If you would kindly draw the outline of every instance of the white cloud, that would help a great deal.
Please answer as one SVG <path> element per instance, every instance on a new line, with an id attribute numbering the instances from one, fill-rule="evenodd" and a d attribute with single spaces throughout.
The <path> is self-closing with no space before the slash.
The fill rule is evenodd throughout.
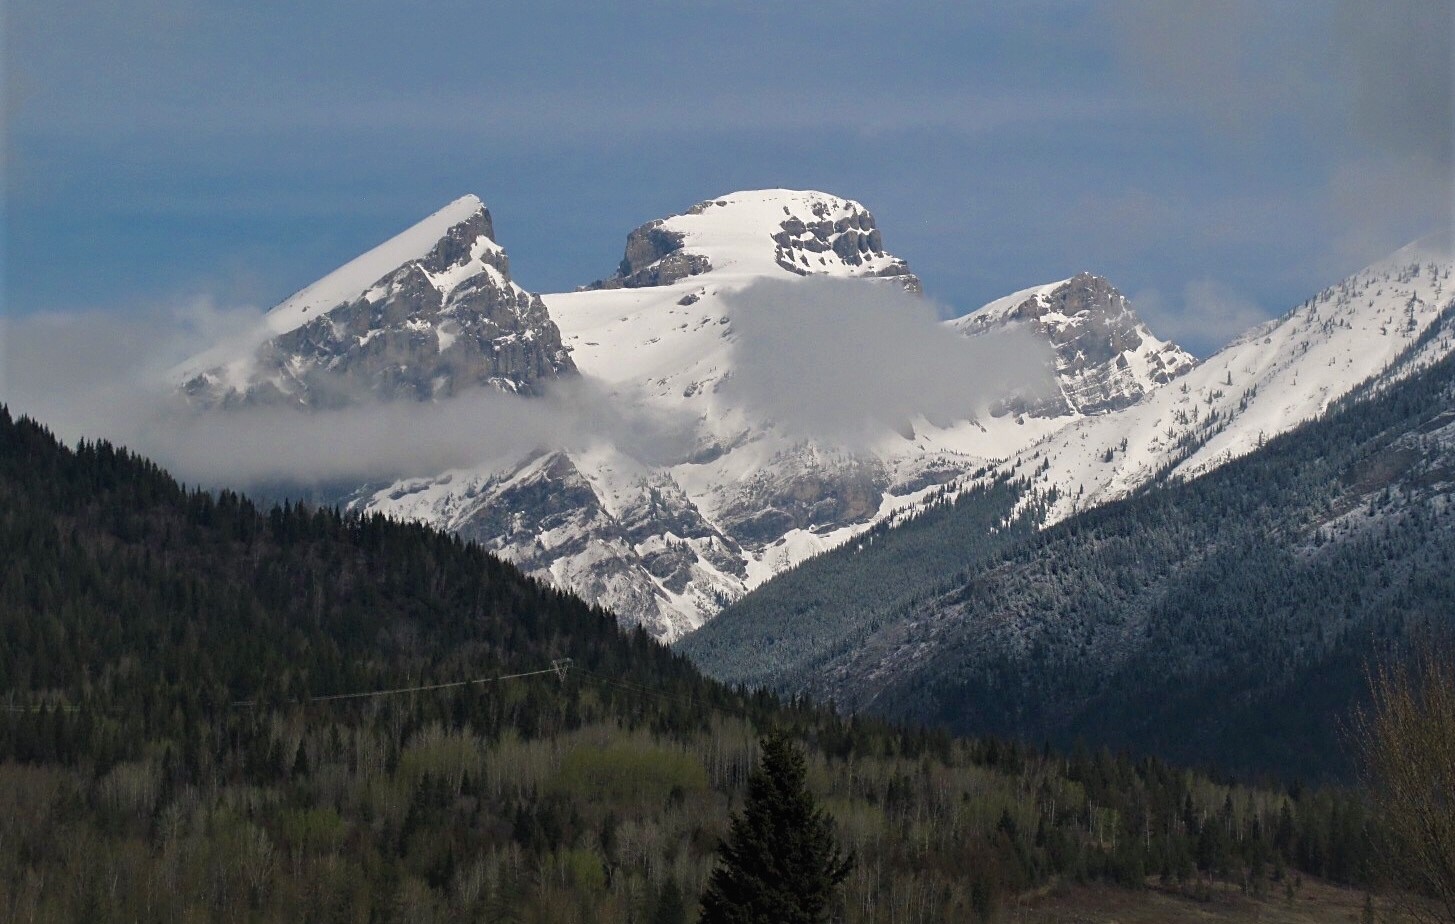
<path id="1" fill-rule="evenodd" d="M 1225 345 L 1237 336 L 1269 319 L 1270 313 L 1250 299 L 1223 283 L 1205 278 L 1188 282 L 1179 299 L 1166 299 L 1157 290 L 1148 290 L 1137 295 L 1132 301 L 1138 312 L 1158 336 L 1171 339 L 1197 355 L 1205 357 Z"/>
<path id="2" fill-rule="evenodd" d="M 204 413 L 184 403 L 169 382 L 168 372 L 180 362 L 230 337 L 247 337 L 261 315 L 253 309 L 224 310 L 203 301 L 174 309 L 132 314 L 94 312 L 40 315 L 11 319 L 3 330 L 0 398 L 13 412 L 32 415 L 64 439 L 107 438 L 153 458 L 184 480 L 215 486 L 285 482 L 312 485 L 352 483 L 437 474 L 448 469 L 518 459 L 539 448 L 577 448 L 598 439 L 618 440 L 651 461 L 683 455 L 691 448 L 688 423 L 611 401 L 589 380 L 564 381 L 542 398 L 524 399 L 482 389 L 439 403 L 362 404 L 336 411 L 310 412 L 276 407 Z"/>
<path id="3" fill-rule="evenodd" d="M 0 397 L 14 412 L 33 415 L 64 439 L 106 438 L 148 455 L 190 483 L 240 486 L 283 483 L 331 486 L 435 475 L 449 469 L 514 463 L 537 449 L 584 448 L 599 440 L 626 447 L 648 464 L 674 462 L 691 453 L 696 420 L 642 409 L 623 396 L 610 396 L 590 378 L 562 381 L 540 398 L 519 398 L 480 388 L 442 403 L 363 403 L 339 410 L 305 412 L 282 406 L 203 413 L 179 399 L 168 373 L 176 364 L 225 339 L 250 336 L 261 315 L 254 309 L 224 310 L 202 301 L 173 309 L 130 314 L 100 312 L 38 315 L 12 319 L 3 332 L 4 374 Z M 982 411 L 995 396 L 1050 387 L 1047 349 L 1025 334 L 963 339 L 936 321 L 935 305 L 891 283 L 811 279 L 756 283 L 731 298 L 729 310 L 735 346 L 734 367 L 723 396 L 792 435 L 856 448 L 918 416 L 945 424 Z"/>
<path id="4" fill-rule="evenodd" d="M 893 283 L 811 278 L 801 280 L 759 281 L 728 299 L 735 344 L 734 372 L 725 390 L 728 395 L 789 433 L 855 446 L 920 416 L 941 425 L 983 412 L 990 401 L 1015 391 L 1033 393 L 1051 387 L 1048 349 L 1028 334 L 1008 333 L 968 339 L 939 323 L 933 302 L 907 294 Z"/>

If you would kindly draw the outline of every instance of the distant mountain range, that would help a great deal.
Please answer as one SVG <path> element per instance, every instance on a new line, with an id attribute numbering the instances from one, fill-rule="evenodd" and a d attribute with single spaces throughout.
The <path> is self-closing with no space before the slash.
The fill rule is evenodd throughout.
<path id="1" fill-rule="evenodd" d="M 1075 421 L 1124 409 L 1195 368 L 1194 357 L 1153 335 L 1108 280 L 1087 274 L 1017 293 L 945 325 L 970 339 L 1017 330 L 1045 344 L 1052 389 L 965 395 L 963 408 L 943 420 L 909 419 L 881 427 L 853 445 L 800 435 L 742 401 L 730 385 L 747 356 L 735 325 L 755 284 L 811 285 L 824 276 L 916 294 L 922 286 L 905 261 L 887 252 L 874 216 L 855 201 L 813 191 L 763 190 L 729 194 L 634 230 L 616 273 L 571 293 L 533 296 L 514 282 L 487 209 L 473 196 L 464 197 L 297 293 L 269 312 L 261 338 L 208 351 L 175 371 L 176 381 L 197 406 L 212 413 L 265 404 L 324 410 L 360 402 L 469 400 L 472 388 L 533 397 L 557 382 L 589 380 L 618 404 L 687 423 L 687 444 L 665 459 L 617 438 L 569 447 L 541 444 L 515 460 L 361 487 L 342 498 L 354 507 L 427 522 L 480 541 L 533 574 L 569 588 L 668 641 L 704 623 L 726 605 L 776 575 L 914 506 L 946 485 L 1009 457 Z M 865 360 L 873 362 L 875 344 L 864 344 Z"/>
<path id="2" fill-rule="evenodd" d="M 486 207 L 464 197 L 281 303 L 252 343 L 222 345 L 175 370 L 175 382 L 203 415 L 287 405 L 307 414 L 380 402 L 539 401 L 585 388 L 610 412 L 661 422 L 674 439 L 611 427 L 536 444 L 505 459 L 484 451 L 499 435 L 481 432 L 482 464 L 350 488 L 339 497 L 354 509 L 425 522 L 479 542 L 535 576 L 575 592 L 686 652 L 716 676 L 977 732 L 1114 742 L 1196 761 L 1217 754 L 1251 768 L 1330 767 L 1330 716 L 1354 696 L 1358 662 L 1381 645 L 1396 645 L 1414 623 L 1450 618 L 1449 442 L 1452 247 L 1448 236 L 1416 242 L 1243 335 L 1202 362 L 1152 333 L 1110 281 L 1089 273 L 1019 291 L 936 327 L 935 346 L 905 357 L 868 338 L 834 360 L 851 368 L 799 370 L 837 376 L 845 406 L 874 405 L 889 362 L 953 383 L 964 361 L 938 345 L 1025 344 L 1044 376 L 988 375 L 940 409 L 873 418 L 850 438 L 803 433 L 791 424 L 796 394 L 757 404 L 743 390 L 765 352 L 822 364 L 813 349 L 864 307 L 910 327 L 922 285 L 861 204 L 825 193 L 776 189 L 730 193 L 632 230 L 616 271 L 571 293 L 533 295 L 514 282 Z M 830 303 L 812 323 L 762 339 L 761 321 L 812 298 Z M 1308 726 L 1290 732 L 1279 697 L 1319 700 Z"/>

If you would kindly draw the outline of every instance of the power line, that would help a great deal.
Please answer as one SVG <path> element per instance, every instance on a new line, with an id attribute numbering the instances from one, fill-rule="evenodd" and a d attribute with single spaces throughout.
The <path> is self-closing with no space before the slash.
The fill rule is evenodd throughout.
<path id="1" fill-rule="evenodd" d="M 676 695 L 628 681 L 619 680 L 575 665 L 572 658 L 553 659 L 550 667 L 529 671 L 470 679 L 411 686 L 310 696 L 303 699 L 302 703 L 322 703 L 428 692 L 494 683 L 553 674 L 564 683 L 569 673 L 574 672 L 589 680 L 627 692 L 694 707 L 707 707 L 751 720 L 752 716 L 747 709 L 730 707 L 719 703 L 712 703 L 697 697 Z M 35 713 L 47 708 L 71 712 L 97 708 L 81 705 L 56 703 L 48 706 L 44 704 L 30 705 L 0 704 L 0 712 L 24 712 Z M 255 698 L 230 702 L 230 708 L 257 708 L 261 701 Z"/>
<path id="2" fill-rule="evenodd" d="M 48 704 L 43 703 L 32 705 L 25 705 L 5 704 L 0 707 L 0 711 L 12 713 L 37 713 L 47 710 L 54 711 L 79 712 L 88 707 L 76 704 L 54 703 Z"/>
<path id="3" fill-rule="evenodd" d="M 304 703 L 326 702 L 377 697 L 409 693 L 424 692 L 475 685 L 480 685 L 553 673 L 563 682 L 572 663 L 570 658 L 553 660 L 551 667 L 537 670 L 496 676 L 415 686 L 314 696 L 305 698 Z M 230 704 L 234 708 L 254 708 L 260 703 L 257 699 L 236 701 Z"/>

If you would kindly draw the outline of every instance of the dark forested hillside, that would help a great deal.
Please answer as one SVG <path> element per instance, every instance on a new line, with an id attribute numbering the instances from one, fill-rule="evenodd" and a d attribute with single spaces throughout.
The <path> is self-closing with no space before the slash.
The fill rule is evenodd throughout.
<path id="1" fill-rule="evenodd" d="M 759 591 L 748 595 L 698 631 L 684 638 L 676 648 L 716 674 L 735 683 L 789 690 L 803 667 L 842 653 L 879 625 L 885 614 L 913 606 L 932 594 L 946 577 L 967 570 L 1001 548 L 1031 537 L 1041 516 L 1041 504 L 1029 504 L 1014 512 L 1024 490 L 1024 483 L 1004 477 L 950 499 L 938 501 L 908 522 L 879 524 L 843 548 L 816 558 L 773 579 Z"/>
<path id="2" fill-rule="evenodd" d="M 1260 451 L 1191 482 L 1172 482 L 1073 518 L 912 596 L 904 591 L 868 616 L 855 612 L 835 646 L 781 666 L 775 688 L 831 696 L 844 705 L 902 719 L 929 721 L 960 733 L 1009 735 L 1067 746 L 1081 739 L 1241 772 L 1327 778 L 1347 774 L 1337 726 L 1364 689 L 1363 670 L 1370 657 L 1393 656 L 1412 630 L 1455 626 L 1455 359 L 1447 358 L 1405 381 L 1345 402 L 1322 419 L 1269 443 Z M 736 620 L 792 634 L 801 596 L 770 584 L 705 631 L 725 634 Z M 839 563 L 861 560 L 860 586 L 891 580 L 897 566 L 876 548 L 833 552 Z M 730 662 L 715 660 L 714 649 L 700 642 L 683 646 L 722 676 L 739 676 Z M 827 562 L 801 568 L 803 580 L 832 571 Z M 833 615 L 808 608 L 810 622 L 832 621 Z"/>
<path id="3" fill-rule="evenodd" d="M 688 921 L 756 757 L 756 737 L 770 725 L 786 730 L 807 749 L 809 783 L 857 860 L 835 908 L 839 920 L 983 921 L 1013 897 L 1059 878 L 1144 888 L 1150 876 L 1195 896 L 1230 882 L 1253 894 L 1296 893 L 1295 869 L 1360 884 L 1368 879 L 1370 825 L 1357 798 L 1335 791 L 1256 789 L 1223 784 L 1161 763 L 1082 751 L 1069 758 L 994 741 L 968 741 L 732 692 L 640 633 L 623 634 L 612 617 L 531 581 L 468 543 L 417 526 L 297 506 L 259 510 L 239 495 L 185 490 L 152 464 L 102 442 L 63 448 L 40 426 L 0 410 L 0 920 L 33 921 Z M 424 687 L 515 673 L 533 676 L 348 699 L 319 699 L 337 694 Z M 574 659 L 563 678 L 549 668 L 559 658 Z"/>
<path id="4" fill-rule="evenodd" d="M 119 741 L 173 733 L 180 718 L 246 698 L 287 700 L 387 685 L 404 678 L 423 684 L 547 666 L 555 658 L 573 657 L 582 667 L 669 687 L 698 680 L 694 669 L 642 635 L 618 632 L 610 615 L 524 577 L 513 567 L 454 537 L 418 526 L 290 504 L 262 511 L 236 493 L 186 490 L 153 464 L 104 443 L 84 443 L 67 451 L 36 423 L 4 417 L 0 453 L 0 542 L 7 551 L 0 591 L 0 634 L 9 656 L 0 665 L 0 689 L 30 691 L 72 705 L 103 703 L 131 725 Z"/>

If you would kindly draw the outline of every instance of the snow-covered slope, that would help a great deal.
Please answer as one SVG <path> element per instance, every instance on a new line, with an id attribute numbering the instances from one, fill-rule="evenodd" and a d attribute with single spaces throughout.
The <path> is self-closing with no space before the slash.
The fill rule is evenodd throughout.
<path id="1" fill-rule="evenodd" d="M 459 198 L 397 235 L 352 260 L 291 296 L 268 312 L 265 320 L 270 333 L 279 334 L 294 330 L 317 316 L 333 307 L 353 301 L 370 289 L 375 283 L 404 265 L 425 258 L 451 229 L 486 213 L 485 206 L 477 196 L 471 194 Z M 504 250 L 493 241 L 493 228 L 486 228 L 474 242 L 483 254 L 502 255 Z"/>
<path id="2" fill-rule="evenodd" d="M 482 384 L 513 393 L 536 393 L 542 381 L 573 373 L 574 367 L 542 302 L 511 281 L 506 251 L 495 241 L 490 213 L 472 194 L 459 199 L 303 289 L 268 312 L 254 340 L 221 346 L 189 361 L 173 372 L 187 394 L 198 404 L 221 405 L 286 403 L 313 407 L 343 405 L 361 397 L 434 399 Z"/>
<path id="3" fill-rule="evenodd" d="M 536 575 L 579 593 L 667 640 L 696 627 L 734 599 L 788 568 L 914 506 L 943 485 L 1002 460 L 1078 421 L 1126 406 L 1193 367 L 1191 356 L 1152 335 L 1108 281 L 1086 274 L 1014 295 L 946 325 L 946 336 L 980 337 L 1018 328 L 1046 342 L 1055 358 L 1055 387 L 1047 394 L 952 394 L 953 412 L 880 424 L 852 441 L 799 435 L 732 386 L 750 357 L 743 335 L 767 280 L 777 280 L 779 295 L 827 276 L 842 286 L 882 286 L 873 311 L 904 309 L 921 288 L 905 261 L 888 252 L 873 215 L 858 202 L 818 191 L 772 190 L 732 192 L 630 232 L 616 274 L 575 292 L 535 297 L 514 282 L 487 210 L 474 196 L 466 196 L 302 290 L 271 311 L 252 343 L 223 345 L 176 370 L 175 380 L 196 405 L 219 412 L 242 405 L 279 404 L 314 411 L 369 401 L 472 401 L 477 393 L 541 394 L 563 377 L 581 386 L 540 407 L 543 414 L 588 393 L 618 414 L 652 422 L 646 429 L 604 425 L 558 436 L 503 462 L 500 434 L 480 433 L 481 457 L 494 461 L 386 485 L 360 486 L 348 500 L 355 507 L 428 522 L 477 540 Z M 855 343 L 847 367 L 876 362 L 876 343 Z M 793 357 L 807 343 L 774 344 Z"/>
<path id="4" fill-rule="evenodd" d="M 1098 400 L 1060 404 L 1027 414 L 1005 394 L 994 413 L 961 419 L 934 425 L 920 418 L 853 449 L 792 436 L 740 401 L 728 385 L 741 356 L 734 325 L 743 306 L 737 295 L 764 278 L 792 283 L 807 275 L 847 278 L 919 292 L 919 283 L 904 261 L 887 252 L 872 214 L 859 203 L 820 192 L 775 189 L 734 193 L 698 204 L 683 214 L 651 222 L 631 233 L 617 275 L 579 291 L 543 296 L 581 374 L 619 405 L 644 408 L 690 423 L 691 444 L 672 458 L 648 460 L 639 446 L 589 445 L 530 458 L 511 470 L 460 471 L 389 487 L 359 500 L 367 508 L 433 522 L 477 539 L 536 574 L 570 587 L 668 640 L 697 627 L 727 603 L 780 572 L 857 534 L 955 478 L 1013 453 L 1083 416 L 1135 398 L 1159 373 L 1169 378 L 1190 366 L 1191 358 L 1150 335 L 1111 285 L 1088 275 L 1050 287 L 1070 313 L 1066 324 L 1031 328 L 1054 343 L 1064 373 L 1059 394 L 1078 394 L 1096 375 L 1110 384 Z M 992 323 L 961 324 L 971 336 L 1023 321 L 996 318 Z"/>
<path id="5" fill-rule="evenodd" d="M 1033 445 L 1005 464 L 1031 477 L 1033 486 L 1043 492 L 1055 489 L 1059 497 L 1049 510 L 1048 523 L 1123 496 L 1161 477 L 1192 478 L 1250 452 L 1269 439 L 1315 417 L 1361 384 L 1395 381 L 1451 349 L 1447 338 L 1424 343 L 1421 336 L 1442 311 L 1452 310 L 1452 252 L 1448 234 L 1419 241 L 1331 287 L 1281 317 L 1247 332 L 1172 384 L 1156 388 L 1138 402 L 1116 413 L 1083 419 Z"/>

